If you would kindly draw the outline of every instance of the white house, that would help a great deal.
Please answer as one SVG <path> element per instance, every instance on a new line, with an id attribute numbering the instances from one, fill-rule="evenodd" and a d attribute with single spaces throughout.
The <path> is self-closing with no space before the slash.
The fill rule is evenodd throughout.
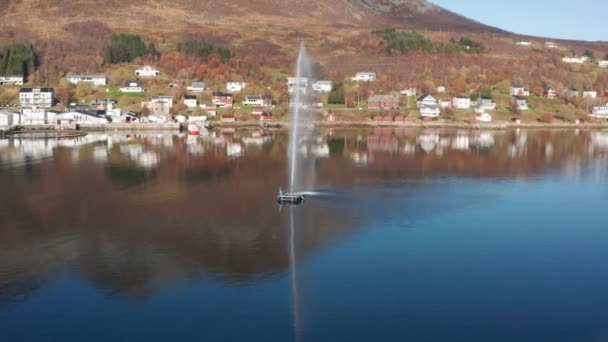
<path id="1" fill-rule="evenodd" d="M 440 110 L 438 106 L 436 105 L 426 105 L 419 108 L 422 117 L 438 117 L 440 114 Z"/>
<path id="2" fill-rule="evenodd" d="M 608 104 L 601 106 L 594 106 L 590 115 L 590 116 L 598 118 L 608 118 Z"/>
<path id="3" fill-rule="evenodd" d="M 145 102 L 141 102 L 142 108 L 147 108 L 149 111 L 151 116 L 156 116 L 164 118 L 168 117 L 170 115 L 170 111 L 173 105 L 173 96 L 156 96 L 152 97 L 150 101 Z"/>
<path id="4" fill-rule="evenodd" d="M 510 95 L 513 96 L 522 96 L 526 97 L 530 96 L 530 90 L 521 86 L 512 86 L 510 90 Z"/>
<path id="5" fill-rule="evenodd" d="M 458 96 L 453 98 L 452 102 L 452 106 L 457 109 L 469 109 L 471 106 L 471 101 L 469 97 L 462 96 Z"/>
<path id="6" fill-rule="evenodd" d="M 558 45 L 556 43 L 552 42 L 545 42 L 544 44 L 546 48 L 558 48 Z"/>
<path id="7" fill-rule="evenodd" d="M 299 86 L 301 90 L 303 90 L 305 93 L 308 86 L 309 80 L 308 78 L 304 77 L 296 78 L 298 77 L 288 77 L 287 81 L 288 91 L 288 92 L 293 93 L 295 90 L 296 86 Z"/>
<path id="8" fill-rule="evenodd" d="M 130 80 L 125 82 L 125 87 L 120 88 L 119 90 L 124 93 L 140 93 L 144 92 L 144 90 L 140 81 L 136 80 Z"/>
<path id="9" fill-rule="evenodd" d="M 247 95 L 242 103 L 243 105 L 248 106 L 265 106 L 269 104 L 267 102 L 262 95 Z"/>
<path id="10" fill-rule="evenodd" d="M 577 64 L 581 64 L 585 63 L 588 59 L 588 57 L 584 56 L 579 57 L 573 56 L 575 57 L 564 57 L 563 56 L 562 61 L 566 63 Z"/>
<path id="11" fill-rule="evenodd" d="M 422 96 L 417 99 L 417 107 L 420 108 L 426 106 L 436 106 L 437 104 L 437 100 L 432 96 L 428 94 Z"/>
<path id="12" fill-rule="evenodd" d="M 228 92 L 239 92 L 246 88 L 247 84 L 244 82 L 238 82 L 232 81 L 227 83 L 226 88 Z"/>
<path id="13" fill-rule="evenodd" d="M 30 108 L 23 108 L 21 111 L 22 116 L 21 119 L 21 123 L 24 124 L 36 125 L 53 124 L 56 122 L 56 117 L 57 113 L 50 111 L 45 110 L 47 109 L 35 107 Z"/>
<path id="14" fill-rule="evenodd" d="M 478 121 L 483 122 L 491 122 L 492 120 L 492 116 L 489 114 L 485 112 L 479 113 L 481 114 L 476 115 L 475 119 Z"/>
<path id="15" fill-rule="evenodd" d="M 524 111 L 529 109 L 528 105 L 527 100 L 521 97 L 514 97 L 513 100 L 513 104 L 516 106 L 517 110 Z"/>
<path id="16" fill-rule="evenodd" d="M 0 85 L 23 85 L 24 81 L 24 77 L 20 75 L 7 75 L 5 76 L 0 76 Z"/>
<path id="17" fill-rule="evenodd" d="M 14 113 L 10 112 L 0 111 L 0 127 L 6 127 L 20 124 L 22 116 L 21 113 Z"/>
<path id="18" fill-rule="evenodd" d="M 532 46 L 533 43 L 529 41 L 518 41 L 516 44 L 516 45 L 521 46 Z"/>
<path id="19" fill-rule="evenodd" d="M 314 91 L 319 92 L 327 93 L 332 91 L 333 87 L 333 85 L 332 81 L 326 80 L 320 80 L 313 83 L 312 87 Z"/>
<path id="20" fill-rule="evenodd" d="M 189 108 L 196 108 L 198 105 L 198 100 L 197 96 L 189 95 L 185 95 L 184 98 L 183 103 Z"/>
<path id="21" fill-rule="evenodd" d="M 75 85 L 79 84 L 81 82 L 86 82 L 91 83 L 95 86 L 105 86 L 107 83 L 107 77 L 103 75 L 68 75 L 67 78 L 69 82 Z"/>
<path id="22" fill-rule="evenodd" d="M 19 98 L 21 107 L 32 107 L 34 106 L 42 108 L 48 108 L 53 106 L 54 102 L 54 88 L 21 88 Z"/>
<path id="23" fill-rule="evenodd" d="M 597 92 L 592 90 L 584 90 L 583 93 L 582 97 L 585 98 L 590 98 L 594 99 L 597 98 Z"/>
<path id="24" fill-rule="evenodd" d="M 72 124 L 104 124 L 109 122 L 105 117 L 84 112 L 70 111 L 71 112 L 60 113 L 56 115 L 57 124 L 61 125 Z"/>
<path id="25" fill-rule="evenodd" d="M 598 62 L 599 67 L 602 68 L 608 68 L 608 60 L 602 60 Z"/>
<path id="26" fill-rule="evenodd" d="M 445 93 L 446 91 L 446 87 L 442 85 L 436 87 L 436 92 L 439 93 Z"/>
<path id="27" fill-rule="evenodd" d="M 357 82 L 361 81 L 365 82 L 369 82 L 377 80 L 376 79 L 376 73 L 370 72 L 357 72 L 354 77 L 351 78 L 352 81 Z"/>
<path id="28" fill-rule="evenodd" d="M 496 102 L 491 98 L 487 97 L 481 97 L 478 102 L 479 104 L 479 108 L 485 110 L 495 110 L 497 105 L 496 106 Z"/>
<path id="29" fill-rule="evenodd" d="M 156 77 L 160 75 L 160 71 L 150 66 L 147 65 L 139 69 L 135 70 L 135 75 L 139 76 L 140 77 Z"/>
<path id="30" fill-rule="evenodd" d="M 193 81 L 191 85 L 187 87 L 187 91 L 194 92 L 203 92 L 205 89 L 205 85 L 203 81 Z"/>
<path id="31" fill-rule="evenodd" d="M 405 87 L 400 90 L 400 94 L 406 96 L 416 96 L 417 94 L 417 89 L 414 87 Z"/>

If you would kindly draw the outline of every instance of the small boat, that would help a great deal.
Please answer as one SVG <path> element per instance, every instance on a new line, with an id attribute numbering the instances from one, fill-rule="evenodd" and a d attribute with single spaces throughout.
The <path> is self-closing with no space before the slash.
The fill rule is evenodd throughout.
<path id="1" fill-rule="evenodd" d="M 277 198 L 277 202 L 280 204 L 287 204 L 298 205 L 302 203 L 305 199 L 305 198 L 302 194 L 283 192 L 280 188 Z"/>
<path id="2" fill-rule="evenodd" d="M 198 125 L 190 123 L 188 126 L 188 134 L 193 135 L 199 135 L 200 133 L 200 128 Z"/>

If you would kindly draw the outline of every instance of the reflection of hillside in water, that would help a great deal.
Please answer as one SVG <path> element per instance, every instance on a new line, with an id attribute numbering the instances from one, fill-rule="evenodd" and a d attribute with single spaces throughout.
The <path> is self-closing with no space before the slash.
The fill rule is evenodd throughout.
<path id="1" fill-rule="evenodd" d="M 51 275 L 68 266 L 99 286 L 114 292 L 140 296 L 177 282 L 207 278 L 233 284 L 285 272 L 288 266 L 288 234 L 285 224 L 285 212 L 279 212 L 274 200 L 278 188 L 286 184 L 286 136 L 284 132 L 242 131 L 216 131 L 204 137 L 190 137 L 174 134 L 92 134 L 82 141 L 0 141 L 0 185 L 4 194 L 0 199 L 0 291 L 10 297 L 18 294 L 11 289 L 35 289 L 44 285 Z M 499 131 L 493 132 L 392 129 L 323 131 L 300 151 L 313 159 L 318 187 L 356 189 L 366 182 L 453 175 L 468 177 L 531 177 L 553 169 L 578 178 L 587 175 L 583 170 L 591 164 L 595 176 L 605 176 L 608 132 L 538 131 Z M 303 258 L 330 242 L 346 237 L 368 220 L 390 213 L 391 207 L 381 195 L 354 197 L 349 194 L 331 201 L 313 200 L 298 209 L 297 252 Z M 427 214 L 422 208 L 433 189 L 404 184 L 413 188 L 398 195 L 413 197 L 405 210 L 413 216 Z M 29 282 L 31 286 L 14 285 Z"/>

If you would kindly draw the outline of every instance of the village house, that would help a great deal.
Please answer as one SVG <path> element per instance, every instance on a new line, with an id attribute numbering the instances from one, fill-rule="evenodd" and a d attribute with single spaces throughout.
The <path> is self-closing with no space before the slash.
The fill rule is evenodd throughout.
<path id="1" fill-rule="evenodd" d="M 30 108 L 25 108 L 21 109 L 21 124 L 28 125 L 36 125 L 55 124 L 56 120 L 56 112 L 46 110 L 45 108 L 32 107 Z"/>
<path id="2" fill-rule="evenodd" d="M 96 98 L 91 101 L 91 105 L 94 106 L 101 106 L 116 105 L 117 103 L 117 101 L 112 99 L 102 99 Z"/>
<path id="3" fill-rule="evenodd" d="M 20 75 L 7 75 L 5 76 L 0 76 L 0 85 L 23 85 L 24 81 L 24 77 Z"/>
<path id="4" fill-rule="evenodd" d="M 438 106 L 436 105 L 426 105 L 421 107 L 420 107 L 419 111 L 421 116 L 424 117 L 432 118 L 437 117 L 440 115 L 440 110 Z"/>
<path id="5" fill-rule="evenodd" d="M 243 105 L 248 106 L 270 106 L 272 105 L 271 100 L 270 98 L 266 98 L 261 95 L 247 95 L 242 103 Z"/>
<path id="6" fill-rule="evenodd" d="M 566 63 L 575 64 L 582 64 L 586 62 L 589 58 L 587 56 L 575 57 L 577 56 L 569 57 L 567 56 L 562 58 L 562 61 Z"/>
<path id="7" fill-rule="evenodd" d="M 592 109 L 592 113 L 589 115 L 596 118 L 608 118 L 608 103 L 606 105 L 598 106 L 594 106 Z"/>
<path id="8" fill-rule="evenodd" d="M 593 99 L 597 98 L 597 92 L 593 90 L 584 90 L 582 96 L 584 98 L 589 98 Z"/>
<path id="9" fill-rule="evenodd" d="M 436 87 L 436 92 L 439 93 L 445 93 L 446 91 L 446 87 L 442 85 Z"/>
<path id="10" fill-rule="evenodd" d="M 420 108 L 424 106 L 436 106 L 437 104 L 437 102 L 435 98 L 429 94 L 427 94 L 422 96 L 417 99 L 417 107 Z"/>
<path id="11" fill-rule="evenodd" d="M 273 113 L 268 112 L 264 112 L 259 116 L 259 120 L 262 121 L 272 121 L 274 118 L 272 114 Z"/>
<path id="12" fill-rule="evenodd" d="M 577 97 L 579 96 L 579 93 L 577 89 L 575 88 L 567 88 L 562 91 L 562 97 L 566 98 Z"/>
<path id="13" fill-rule="evenodd" d="M 521 46 L 525 46 L 527 47 L 532 46 L 533 43 L 529 41 L 518 41 L 516 44 L 516 45 Z"/>
<path id="14" fill-rule="evenodd" d="M 544 96 L 550 99 L 554 99 L 557 95 L 557 91 L 553 88 L 550 86 L 545 86 L 543 92 L 543 96 Z"/>
<path id="15" fill-rule="evenodd" d="M 204 82 L 200 81 L 193 81 L 190 86 L 187 87 L 187 91 L 194 92 L 202 92 L 206 89 L 205 88 Z"/>
<path id="16" fill-rule="evenodd" d="M 69 75 L 68 77 L 67 75 L 67 80 L 72 84 L 76 85 L 80 83 L 81 82 L 85 82 L 93 84 L 95 86 L 105 86 L 107 83 L 107 77 L 103 75 Z"/>
<path id="17" fill-rule="evenodd" d="M 602 68 L 608 68 L 608 60 L 602 60 L 598 62 L 599 67 Z"/>
<path id="18" fill-rule="evenodd" d="M 51 108 L 54 104 L 54 88 L 21 88 L 19 98 L 21 107 L 32 107 L 34 106 L 42 108 Z"/>
<path id="19" fill-rule="evenodd" d="M 221 116 L 221 121 L 224 122 L 236 122 L 236 116 L 231 114 L 225 114 Z"/>
<path id="20" fill-rule="evenodd" d="M 264 112 L 263 108 L 257 107 L 256 108 L 252 108 L 251 113 L 253 115 L 260 115 Z"/>
<path id="21" fill-rule="evenodd" d="M 160 71 L 150 66 L 147 65 L 139 69 L 135 70 L 135 75 L 139 76 L 140 77 L 156 77 L 160 76 Z"/>
<path id="22" fill-rule="evenodd" d="M 247 84 L 244 82 L 229 81 L 226 86 L 226 90 L 229 92 L 239 92 L 246 88 Z"/>
<path id="23" fill-rule="evenodd" d="M 105 116 L 87 112 L 81 111 L 68 111 L 70 112 L 60 113 L 56 115 L 56 120 L 58 125 L 63 125 L 86 124 L 104 124 L 108 123 L 108 119 Z"/>
<path id="24" fill-rule="evenodd" d="M 452 106 L 452 99 L 448 98 L 441 98 L 438 102 L 440 108 L 443 109 L 451 108 Z"/>
<path id="25" fill-rule="evenodd" d="M 212 95 L 212 102 L 213 106 L 220 107 L 232 107 L 233 105 L 233 95 L 229 93 L 218 92 L 214 92 Z"/>
<path id="26" fill-rule="evenodd" d="M 525 98 L 517 96 L 516 96 L 514 97 L 513 98 L 513 103 L 518 111 L 525 111 L 529 109 L 527 101 Z"/>
<path id="27" fill-rule="evenodd" d="M 496 104 L 496 103 L 492 98 L 483 96 L 479 99 L 478 104 L 479 102 L 479 108 L 485 110 L 495 110 L 497 105 Z"/>
<path id="28" fill-rule="evenodd" d="M 166 118 L 170 116 L 171 109 L 173 105 L 173 96 L 166 96 L 160 95 L 162 96 L 158 96 L 152 97 L 150 101 L 141 102 L 142 108 L 147 108 L 151 116 L 156 116 Z"/>
<path id="29" fill-rule="evenodd" d="M 288 91 L 289 93 L 293 93 L 295 90 L 296 86 L 299 86 L 301 90 L 305 92 L 307 87 L 308 87 L 309 79 L 305 77 L 300 77 L 299 79 L 296 77 L 288 77 L 287 81 Z"/>
<path id="30" fill-rule="evenodd" d="M 477 120 L 475 121 L 486 122 L 491 122 L 492 120 L 492 116 L 486 112 L 484 110 L 484 112 L 477 114 L 475 118 Z"/>
<path id="31" fill-rule="evenodd" d="M 333 82 L 328 80 L 320 80 L 313 83 L 312 87 L 315 92 L 319 92 L 326 93 L 331 92 L 333 88 Z"/>
<path id="32" fill-rule="evenodd" d="M 417 89 L 414 87 L 405 87 L 400 90 L 400 94 L 409 97 L 418 95 L 417 94 Z"/>
<path id="33" fill-rule="evenodd" d="M 512 86 L 510 90 L 510 95 L 513 96 L 519 96 L 526 97 L 530 96 L 530 90 L 521 86 Z"/>
<path id="34" fill-rule="evenodd" d="M 125 86 L 119 89 L 121 93 L 140 93 L 144 92 L 141 81 L 137 80 L 129 80 L 125 82 Z"/>
<path id="35" fill-rule="evenodd" d="M 396 109 L 399 107 L 398 100 L 394 96 L 388 95 L 372 95 L 368 98 L 367 105 L 368 109 Z"/>
<path id="36" fill-rule="evenodd" d="M 363 82 L 371 82 L 376 80 L 376 73 L 370 72 L 357 72 L 354 77 L 351 78 L 351 81 L 356 82 L 362 81 Z"/>
<path id="37" fill-rule="evenodd" d="M 184 97 L 183 104 L 187 106 L 189 108 L 196 108 L 198 105 L 198 100 L 197 96 L 191 95 L 185 95 Z"/>
<path id="38" fill-rule="evenodd" d="M 21 113 L 16 113 L 5 111 L 0 111 L 0 127 L 4 128 L 8 128 L 8 127 L 20 124 L 22 115 Z"/>
<path id="39" fill-rule="evenodd" d="M 469 97 L 463 96 L 457 96 L 453 98 L 452 102 L 452 106 L 457 109 L 469 109 L 471 106 L 471 100 Z"/>
<path id="40" fill-rule="evenodd" d="M 544 44 L 546 48 L 558 48 L 558 45 L 556 43 L 552 42 L 545 42 Z"/>

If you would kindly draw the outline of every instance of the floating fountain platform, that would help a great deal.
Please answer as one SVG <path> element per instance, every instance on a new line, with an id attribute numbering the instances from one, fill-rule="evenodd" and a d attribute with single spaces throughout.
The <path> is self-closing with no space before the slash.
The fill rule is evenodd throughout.
<path id="1" fill-rule="evenodd" d="M 284 192 L 280 189 L 277 198 L 277 202 L 280 204 L 285 204 L 298 205 L 302 203 L 305 199 L 304 195 L 296 193 L 292 193 Z"/>

